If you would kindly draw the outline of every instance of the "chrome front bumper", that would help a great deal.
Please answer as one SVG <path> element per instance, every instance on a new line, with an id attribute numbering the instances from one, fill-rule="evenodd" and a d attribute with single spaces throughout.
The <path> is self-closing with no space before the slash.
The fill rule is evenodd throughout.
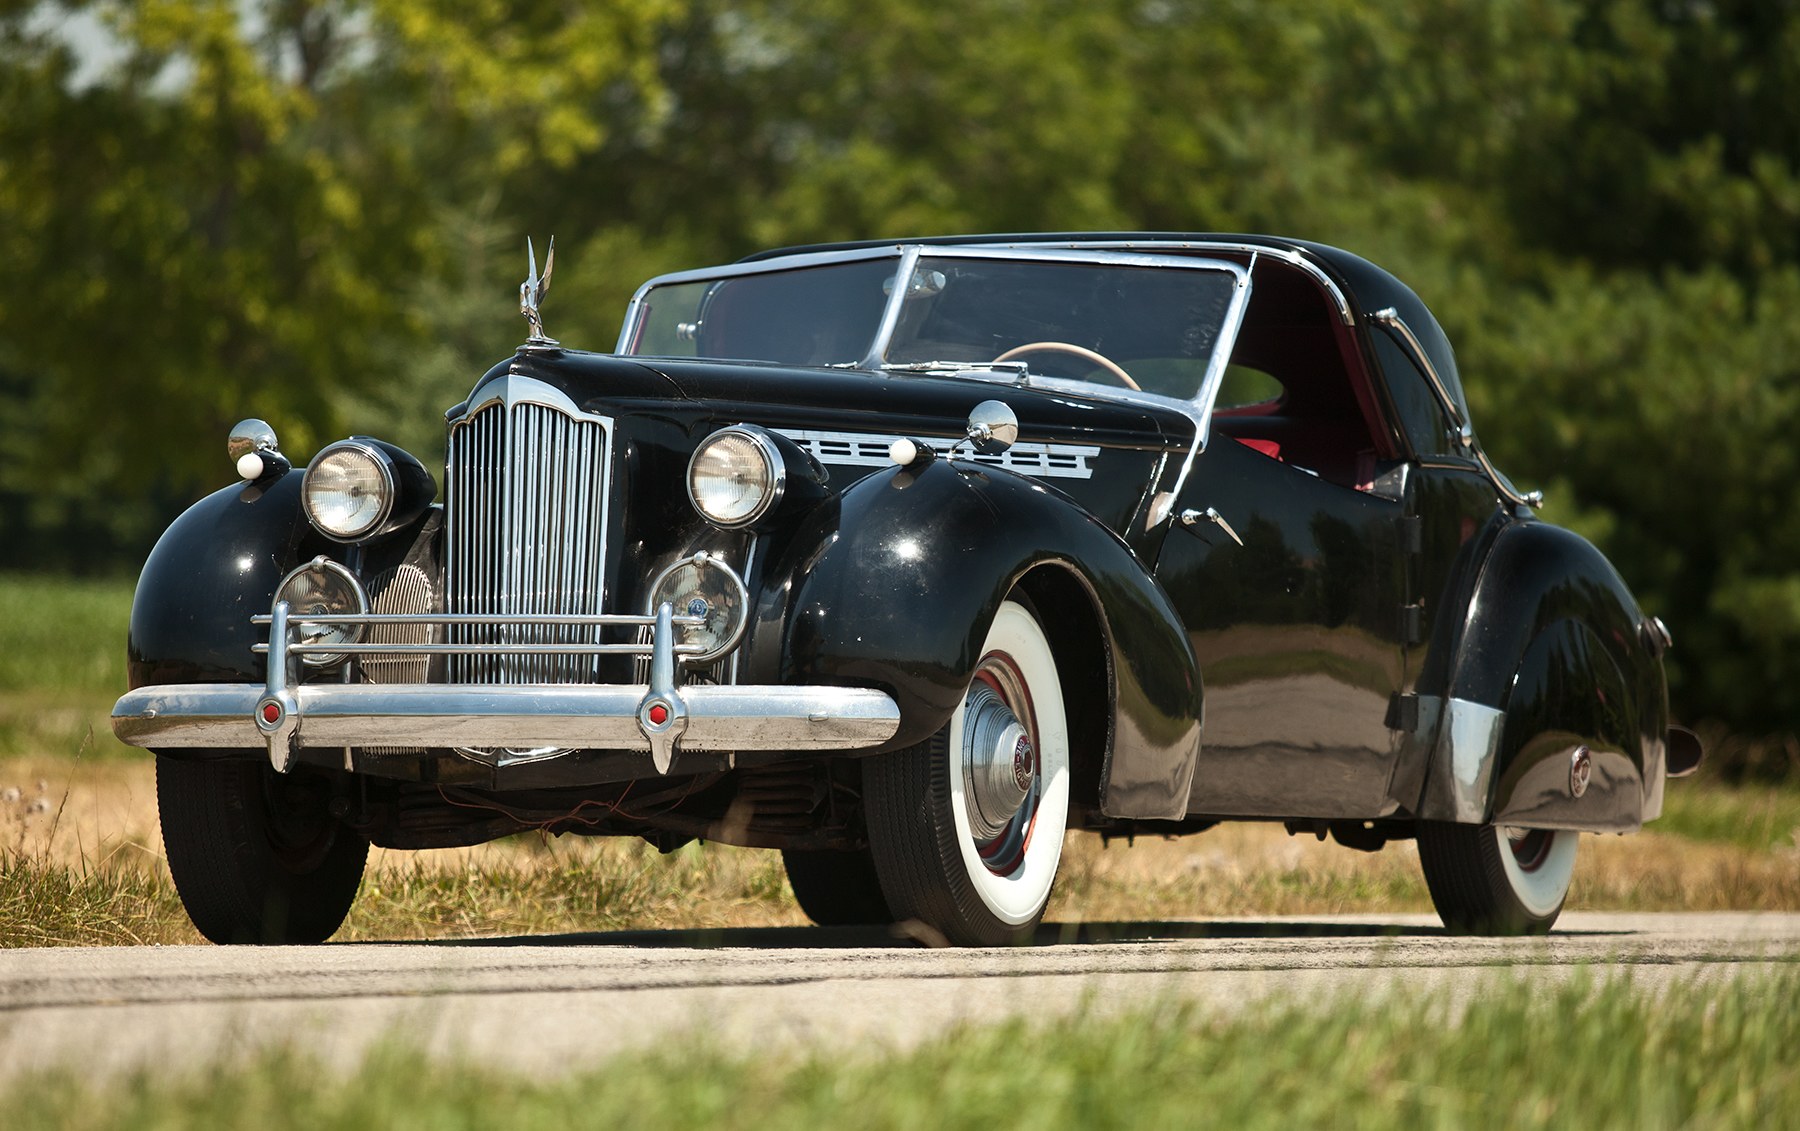
<path id="1" fill-rule="evenodd" d="M 286 603 L 278 603 L 267 620 L 271 627 L 266 684 L 160 684 L 137 688 L 119 699 L 112 713 L 114 733 L 127 744 L 153 749 L 266 747 L 273 768 L 285 773 L 301 748 L 416 747 L 490 751 L 586 749 L 644 751 L 658 773 L 668 773 L 676 751 L 828 751 L 876 747 L 897 733 L 901 716 L 893 699 L 880 691 L 832 686 L 681 686 L 676 682 L 675 626 L 681 622 L 667 603 L 648 617 L 584 618 L 595 623 L 641 625 L 653 631 L 649 647 L 595 644 L 540 647 L 561 652 L 649 651 L 651 662 L 647 685 L 527 685 L 300 683 L 298 659 L 309 651 L 358 654 L 395 650 L 394 646 L 294 644 L 291 628 L 302 623 L 409 621 L 425 618 L 291 618 Z M 407 651 L 476 651 L 478 646 L 414 646 L 400 646 Z"/>
<path id="2" fill-rule="evenodd" d="M 293 725 L 281 739 L 283 770 L 293 748 L 399 747 L 633 749 L 653 753 L 651 739 L 640 726 L 639 711 L 650 689 L 645 685 L 486 687 L 439 685 L 306 684 L 292 689 L 284 716 Z M 697 686 L 677 691 L 687 724 L 675 742 L 681 750 L 711 751 L 777 750 L 820 751 L 878 746 L 897 731 L 900 716 L 893 699 L 878 691 L 827 686 Z M 267 688 L 253 684 L 146 685 L 123 696 L 113 710 L 113 730 L 124 743 L 147 748 L 258 748 L 272 738 L 258 722 Z"/>

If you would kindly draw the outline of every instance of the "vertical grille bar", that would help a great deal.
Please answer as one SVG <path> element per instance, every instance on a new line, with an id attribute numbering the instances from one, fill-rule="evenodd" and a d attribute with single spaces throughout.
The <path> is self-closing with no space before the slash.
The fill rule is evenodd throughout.
<path id="1" fill-rule="evenodd" d="M 446 584 L 448 612 L 499 616 L 538 614 L 596 615 L 604 611 L 604 537 L 612 421 L 582 413 L 539 382 L 512 376 L 500 397 L 474 410 L 451 428 L 446 476 Z M 471 683 L 578 683 L 598 680 L 598 656 L 451 656 L 450 680 Z M 454 627 L 454 639 L 469 643 L 548 643 L 566 639 L 600 642 L 599 630 L 515 625 Z M 530 400 L 517 395 L 521 386 L 530 390 Z"/>

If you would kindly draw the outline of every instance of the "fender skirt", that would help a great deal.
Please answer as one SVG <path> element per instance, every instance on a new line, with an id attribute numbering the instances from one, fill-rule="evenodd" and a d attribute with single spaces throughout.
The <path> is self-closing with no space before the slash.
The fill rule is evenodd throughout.
<path id="1" fill-rule="evenodd" d="M 877 471 L 813 510 L 795 530 L 768 538 L 747 654 L 749 681 L 874 687 L 888 692 L 900 707 L 902 723 L 894 738 L 869 754 L 901 749 L 924 740 L 944 725 L 963 698 L 998 606 L 1019 588 L 1031 599 L 1053 645 L 1070 717 L 1076 798 L 1118 818 L 1171 819 L 1183 817 L 1199 745 L 1202 691 L 1195 655 L 1167 596 L 1123 542 L 1079 506 L 1043 484 L 1008 471 L 939 459 L 918 467 Z"/>
<path id="2" fill-rule="evenodd" d="M 1440 715 L 1419 811 L 1427 819 L 1606 832 L 1629 832 L 1660 813 L 1668 721 L 1666 685 L 1660 663 L 1645 642 L 1649 624 L 1621 579 L 1597 549 L 1574 533 L 1546 523 L 1520 520 L 1500 529 L 1487 556 L 1450 659 L 1448 683 L 1441 697 L 1421 695 L 1422 708 L 1434 707 Z"/>

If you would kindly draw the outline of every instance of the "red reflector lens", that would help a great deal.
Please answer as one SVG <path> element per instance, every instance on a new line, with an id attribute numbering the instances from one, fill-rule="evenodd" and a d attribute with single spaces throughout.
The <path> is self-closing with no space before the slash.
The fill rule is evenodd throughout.
<path id="1" fill-rule="evenodd" d="M 667 707 L 661 704 L 655 704 L 650 707 L 647 714 L 651 724 L 659 726 L 665 723 L 669 717 L 669 712 Z"/>
<path id="2" fill-rule="evenodd" d="M 268 723 L 272 724 L 278 722 L 281 716 L 281 709 L 276 703 L 268 703 L 263 706 L 261 711 L 263 719 Z"/>

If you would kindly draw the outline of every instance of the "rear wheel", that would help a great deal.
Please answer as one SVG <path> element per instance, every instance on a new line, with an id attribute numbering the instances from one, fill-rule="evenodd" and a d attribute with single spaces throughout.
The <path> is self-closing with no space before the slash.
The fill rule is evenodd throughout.
<path id="1" fill-rule="evenodd" d="M 785 850 L 782 855 L 789 881 L 799 905 L 812 921 L 823 926 L 885 924 L 892 921 L 871 854 L 866 849 L 858 851 Z"/>
<path id="2" fill-rule="evenodd" d="M 1056 874 L 1068 815 L 1069 747 L 1063 699 L 1054 657 L 1038 620 L 1021 604 L 1010 600 L 1001 605 L 962 703 L 943 729 L 919 746 L 868 760 L 864 766 L 864 804 L 873 859 L 890 912 L 896 920 L 918 920 L 957 945 L 1001 945 L 1026 939 L 1043 914 Z"/>
<path id="3" fill-rule="evenodd" d="M 310 773 L 276 774 L 263 760 L 193 761 L 157 758 L 157 792 L 166 858 L 183 904 L 199 932 L 214 943 L 300 944 L 322 942 L 339 928 L 357 892 L 370 843 L 329 814 L 330 784 Z"/>
<path id="4" fill-rule="evenodd" d="M 1435 906 L 1446 927 L 1454 933 L 1486 935 L 1546 934 L 1563 909 L 1572 879 L 1579 834 L 1570 830 L 1525 829 L 1427 822 L 1419 827 L 1418 842 L 1421 864 Z"/>

